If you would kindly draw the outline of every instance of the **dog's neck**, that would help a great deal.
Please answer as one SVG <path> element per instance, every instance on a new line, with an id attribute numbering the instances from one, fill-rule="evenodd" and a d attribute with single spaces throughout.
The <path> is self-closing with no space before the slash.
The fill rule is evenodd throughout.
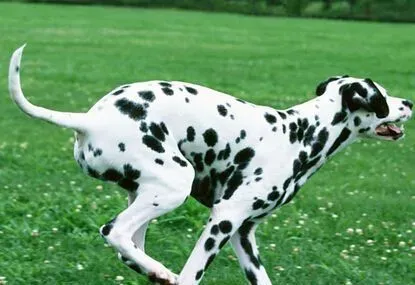
<path id="1" fill-rule="evenodd" d="M 304 184 L 308 178 L 322 166 L 328 159 L 351 143 L 357 139 L 357 133 L 353 127 L 353 120 L 350 113 L 342 109 L 341 102 L 326 97 L 318 97 L 316 98 L 286 110 L 285 111 L 288 115 L 285 121 L 288 140 L 290 141 L 290 148 L 293 152 L 298 154 L 292 163 L 293 174 L 291 178 L 295 183 L 296 187 Z"/>

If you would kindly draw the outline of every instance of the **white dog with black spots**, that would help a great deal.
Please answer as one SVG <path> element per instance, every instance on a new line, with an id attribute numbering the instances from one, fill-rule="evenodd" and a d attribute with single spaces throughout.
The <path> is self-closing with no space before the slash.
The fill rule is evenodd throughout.
<path id="1" fill-rule="evenodd" d="M 303 184 L 333 155 L 360 137 L 368 137 L 385 140 L 398 140 L 404 136 L 403 127 L 397 126 L 412 117 L 412 103 L 407 100 L 389 96 L 383 87 L 369 79 L 360 79 L 347 76 L 332 77 L 318 85 L 316 98 L 285 110 L 276 110 L 270 107 L 258 106 L 208 88 L 183 82 L 152 81 L 128 84 L 117 88 L 102 98 L 86 113 L 72 113 L 53 111 L 33 105 L 25 99 L 20 86 L 20 63 L 24 45 L 13 53 L 9 71 L 9 86 L 11 97 L 27 115 L 75 130 L 74 158 L 85 173 L 95 178 L 116 183 L 128 192 L 129 206 L 99 230 L 105 240 L 117 250 L 121 260 L 132 269 L 149 277 L 151 281 L 163 284 L 197 285 L 222 247 L 230 240 L 240 264 L 250 284 L 272 284 L 260 260 L 255 235 L 258 224 L 275 209 L 291 201 Z M 211 215 L 200 238 L 179 275 L 175 274 L 145 253 L 144 247 L 145 235 L 149 221 L 175 209 L 183 203 L 189 195 L 211 209 Z"/>

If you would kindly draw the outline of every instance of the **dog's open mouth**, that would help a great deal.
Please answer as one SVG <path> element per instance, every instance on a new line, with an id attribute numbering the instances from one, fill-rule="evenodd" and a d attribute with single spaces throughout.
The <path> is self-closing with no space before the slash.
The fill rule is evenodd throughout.
<path id="1" fill-rule="evenodd" d="M 375 131 L 377 135 L 385 138 L 388 139 L 396 140 L 400 138 L 404 135 L 404 126 L 402 125 L 399 127 L 394 124 L 390 122 L 386 122 L 381 124 L 376 127 Z"/>

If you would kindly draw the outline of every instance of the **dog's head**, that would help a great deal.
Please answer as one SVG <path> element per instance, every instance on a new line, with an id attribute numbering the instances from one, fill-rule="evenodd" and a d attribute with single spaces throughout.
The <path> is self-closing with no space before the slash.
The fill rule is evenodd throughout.
<path id="1" fill-rule="evenodd" d="M 404 136 L 404 132 L 402 123 L 408 120 L 412 115 L 412 109 L 413 105 L 411 101 L 405 99 L 389 96 L 385 88 L 369 79 L 363 79 L 353 78 L 346 75 L 344 76 L 332 77 L 321 83 L 316 87 L 316 96 L 329 97 L 330 102 L 341 101 L 341 109 L 334 117 L 332 123 L 334 125 L 340 122 L 344 122 L 348 121 L 357 131 L 359 136 L 376 138 L 386 140 L 398 140 Z M 400 123 L 400 126 L 395 125 Z"/>

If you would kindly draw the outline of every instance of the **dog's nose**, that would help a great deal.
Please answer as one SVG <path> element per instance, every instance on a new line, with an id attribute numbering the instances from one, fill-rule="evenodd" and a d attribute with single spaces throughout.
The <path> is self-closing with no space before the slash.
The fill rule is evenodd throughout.
<path id="1" fill-rule="evenodd" d="M 408 100 L 404 100 L 402 103 L 403 105 L 408 107 L 408 108 L 412 110 L 413 106 L 413 103 L 412 102 Z"/>

